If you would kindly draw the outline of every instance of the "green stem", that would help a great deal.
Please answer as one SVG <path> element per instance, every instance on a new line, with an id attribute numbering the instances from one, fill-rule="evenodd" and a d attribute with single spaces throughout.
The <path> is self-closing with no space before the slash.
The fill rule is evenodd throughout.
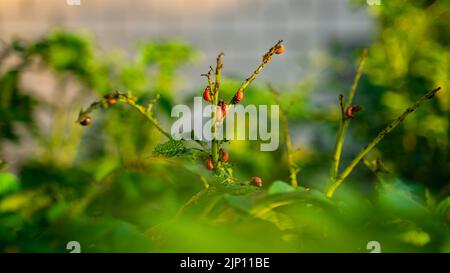
<path id="1" fill-rule="evenodd" d="M 136 98 L 130 94 L 124 93 L 120 93 L 116 91 L 116 92 L 110 94 L 120 102 L 124 103 L 132 107 L 145 116 L 145 118 L 153 124 L 159 132 L 160 132 L 170 140 L 173 138 L 170 133 L 165 130 L 154 116 L 152 112 L 153 106 L 159 98 L 159 94 L 145 107 L 141 105 L 136 103 Z M 102 106 L 106 102 L 103 100 L 99 101 L 96 101 L 90 104 L 90 106 L 85 110 L 81 109 L 77 120 L 78 122 L 84 117 L 96 109 Z"/>
<path id="2" fill-rule="evenodd" d="M 339 99 L 341 108 L 341 120 L 333 155 L 331 168 L 330 169 L 330 177 L 333 182 L 336 179 L 338 172 L 342 150 L 344 142 L 346 132 L 349 126 L 351 119 L 346 119 L 344 111 L 346 107 L 351 106 L 354 96 L 356 92 L 361 75 L 366 62 L 368 53 L 367 49 L 364 49 L 361 55 L 359 65 L 357 70 L 355 76 L 352 86 L 350 90 L 346 105 L 344 105 L 343 101 L 343 97 L 341 94 Z"/>
<path id="3" fill-rule="evenodd" d="M 173 139 L 172 138 L 171 134 L 164 129 L 159 123 L 156 118 L 152 115 L 151 111 L 147 111 L 147 109 L 151 109 L 153 108 L 149 106 L 146 108 L 138 104 L 136 104 L 134 100 L 123 94 L 120 94 L 119 98 L 121 98 L 123 102 L 133 107 L 134 108 L 146 117 L 157 129 L 159 131 L 169 139 Z M 154 104 L 157 100 L 153 100 L 152 103 Z"/>
<path id="4" fill-rule="evenodd" d="M 213 106 L 212 119 L 212 126 L 211 131 L 213 135 L 213 138 L 211 146 L 211 155 L 216 169 L 219 161 L 219 143 L 217 133 L 217 126 L 216 122 L 217 110 L 217 106 L 219 102 L 219 90 L 221 78 L 222 60 L 224 56 L 224 53 L 220 53 L 217 58 L 216 63 L 215 76 L 215 80 L 213 94 L 213 98 L 212 102 Z"/>
<path id="5" fill-rule="evenodd" d="M 351 105 L 352 102 L 357 89 L 360 78 L 366 62 L 367 60 L 368 55 L 368 51 L 367 49 L 363 49 L 363 51 L 361 55 L 359 65 L 353 82 L 347 101 L 347 106 Z"/>
<path id="6" fill-rule="evenodd" d="M 277 49 L 281 44 L 284 41 L 280 40 L 271 48 L 269 50 L 263 57 L 262 62 L 255 70 L 252 74 L 252 75 L 247 78 L 241 85 L 238 89 L 236 93 L 240 91 L 244 92 L 244 91 L 248 86 L 257 76 L 264 67 L 264 66 L 270 62 Z M 234 103 L 231 99 L 230 104 Z"/>
<path id="7" fill-rule="evenodd" d="M 339 166 L 344 142 L 344 138 L 348 127 L 349 126 L 349 122 L 350 121 L 346 120 L 341 122 L 338 133 L 336 142 L 332 161 L 332 165 L 330 171 L 330 177 L 333 181 L 335 180 L 338 173 Z"/>
<path id="8" fill-rule="evenodd" d="M 299 186 L 298 185 L 297 174 L 299 171 L 298 166 L 295 164 L 292 151 L 292 143 L 290 138 L 288 124 L 286 115 L 280 105 L 280 123 L 283 133 L 284 141 L 285 145 L 288 164 L 289 171 L 290 175 L 290 180 L 291 184 L 294 188 Z M 268 86 L 270 90 L 273 94 L 276 102 L 279 106 L 280 104 L 279 94 L 271 84 L 268 85 Z"/>
<path id="9" fill-rule="evenodd" d="M 338 179 L 327 189 L 327 195 L 330 199 L 336 190 L 350 174 L 358 163 L 387 135 L 399 124 L 410 114 L 412 113 L 426 100 L 433 98 L 436 92 L 438 92 L 441 88 L 439 87 L 430 91 L 417 100 L 414 104 L 409 107 L 399 116 L 391 122 L 370 142 L 352 161 L 340 175 Z"/>
<path id="10" fill-rule="evenodd" d="M 175 217 L 175 219 L 180 218 L 185 210 L 189 207 L 193 205 L 206 194 L 207 194 L 210 189 L 209 187 L 206 187 L 191 197 L 178 211 Z"/>
<path id="11" fill-rule="evenodd" d="M 281 110 L 280 114 L 282 130 L 283 130 L 285 144 L 288 163 L 289 166 L 290 178 L 291 185 L 295 188 L 298 187 L 298 183 L 297 178 L 298 168 L 294 162 L 292 151 L 292 145 L 287 124 L 287 120 L 286 117 L 282 111 Z"/>

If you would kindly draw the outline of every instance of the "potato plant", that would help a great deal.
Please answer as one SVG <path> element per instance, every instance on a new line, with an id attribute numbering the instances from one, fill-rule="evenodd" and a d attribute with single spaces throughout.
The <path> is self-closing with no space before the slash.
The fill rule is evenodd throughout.
<path id="1" fill-rule="evenodd" d="M 409 119 L 424 105 L 433 106 L 434 98 L 446 90 L 434 85 L 388 121 L 370 126 L 383 129 L 364 141 L 368 144 L 359 150 L 359 145 L 353 143 L 352 126 L 364 122 L 370 108 L 354 102 L 355 98 L 371 95 L 365 85 L 358 88 L 371 57 L 370 50 L 362 50 L 354 79 L 347 94 L 334 94 L 338 102 L 331 107 L 339 116 L 328 118 L 325 109 L 311 109 L 312 102 L 303 89 L 289 92 L 277 84 L 264 84 L 263 77 L 255 81 L 260 72 L 280 55 L 288 56 L 290 49 L 279 40 L 264 54 L 260 63 L 247 79 L 241 82 L 222 75 L 226 54 L 219 54 L 214 65 L 201 76 L 206 80 L 204 86 L 197 87 L 194 95 L 213 107 L 212 120 L 221 120 L 228 115 L 229 105 L 249 103 L 280 105 L 280 135 L 282 147 L 272 152 L 259 152 L 251 141 L 174 139 L 168 129 L 168 114 L 175 101 L 174 82 L 179 79 L 178 68 L 195 60 L 196 50 L 180 42 L 150 42 L 138 47 L 137 57 L 132 60 L 109 59 L 96 53 L 90 38 L 65 32 L 55 32 L 35 41 L 14 41 L 3 48 L 0 60 L 2 66 L 0 82 L 1 139 L 23 141 L 12 128 L 21 123 L 37 141 L 33 155 L 11 168 L 7 159 L 0 161 L 0 250 L 10 252 L 67 252 L 66 246 L 70 242 L 78 241 L 82 252 L 209 252 L 226 251 L 249 252 L 369 252 L 372 241 L 380 242 L 381 252 L 448 252 L 450 248 L 448 226 L 450 202 L 448 196 L 439 196 L 428 188 L 403 180 L 385 163 L 388 158 L 374 151 L 379 143 L 387 142 L 400 124 Z M 304 134 L 296 125 L 309 116 L 314 129 L 325 120 L 330 127 L 338 124 L 333 148 L 324 155 L 314 149 L 298 145 L 297 134 Z M 36 68 L 49 70 L 60 83 L 54 104 L 26 91 L 22 79 Z M 34 114 L 39 107 L 52 110 L 50 115 L 55 122 L 49 133 Z M 75 98 L 65 104 L 61 98 L 68 81 L 78 87 Z M 11 67 L 3 63 L 12 54 L 21 61 Z M 156 67 L 158 73 L 149 79 L 145 71 L 150 67 Z M 212 122 L 211 133 L 217 132 L 216 122 Z M 345 166 L 345 155 L 354 157 Z M 345 141 L 356 149 L 347 151 Z"/>

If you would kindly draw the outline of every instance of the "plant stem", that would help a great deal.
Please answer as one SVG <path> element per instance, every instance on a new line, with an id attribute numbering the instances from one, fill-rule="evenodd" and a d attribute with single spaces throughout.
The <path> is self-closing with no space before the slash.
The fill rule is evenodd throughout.
<path id="1" fill-rule="evenodd" d="M 219 142 L 217 138 L 217 132 L 216 113 L 219 102 L 220 83 L 221 79 L 222 60 L 224 56 L 224 53 L 220 53 L 216 59 L 215 78 L 214 86 L 213 87 L 209 71 L 208 74 L 202 74 L 208 77 L 209 86 L 212 93 L 212 103 L 214 108 L 211 116 L 213 121 L 211 131 L 213 135 L 213 139 L 211 145 L 211 154 L 215 168 L 217 167 L 219 160 Z M 252 82 L 267 63 L 269 63 L 273 55 L 276 51 L 282 42 L 282 40 L 280 40 L 271 48 L 269 50 L 263 57 L 262 63 L 258 67 L 253 73 L 253 74 L 244 81 L 236 92 L 242 91 L 243 92 L 248 85 Z M 231 105 L 233 103 L 233 99 L 230 102 Z"/>
<path id="2" fill-rule="evenodd" d="M 362 53 L 360 57 L 360 60 L 358 68 L 348 97 L 347 102 L 347 106 L 351 105 L 352 102 L 358 86 L 359 81 L 367 59 L 368 55 L 368 50 L 365 48 Z"/>
<path id="3" fill-rule="evenodd" d="M 211 146 L 211 155 L 213 160 L 214 166 L 216 169 L 219 159 L 219 144 L 217 134 L 217 125 L 216 121 L 217 111 L 217 106 L 219 102 L 219 90 L 221 78 L 222 61 L 224 54 L 222 51 L 218 56 L 216 60 L 215 79 L 212 105 L 213 103 L 212 122 L 212 126 L 211 131 L 213 135 L 213 138 Z"/>
<path id="4" fill-rule="evenodd" d="M 280 124 L 282 128 L 283 133 L 286 152 L 288 162 L 288 166 L 290 175 L 290 182 L 293 187 L 298 187 L 297 174 L 299 171 L 298 166 L 295 164 L 292 151 L 292 143 L 290 138 L 289 131 L 286 114 L 285 113 L 281 107 L 280 103 L 279 94 L 271 84 L 267 84 L 270 90 L 273 94 L 276 102 L 280 107 Z"/>
<path id="5" fill-rule="evenodd" d="M 147 108 L 145 108 L 134 101 L 134 99 L 130 98 L 128 95 L 120 94 L 119 97 L 123 102 L 133 107 L 134 108 L 146 117 L 157 129 L 159 131 L 169 139 L 172 139 L 172 137 L 170 133 L 169 133 L 164 129 L 162 127 L 154 116 L 153 116 L 151 111 L 147 111 L 147 109 L 150 110 L 152 109 L 151 105 L 155 103 L 157 98 L 153 100 L 152 101 Z"/>
<path id="6" fill-rule="evenodd" d="M 214 70 L 212 67 L 213 66 L 210 66 L 210 70 L 205 74 L 201 74 L 201 76 L 203 76 L 207 77 L 209 90 L 210 90 L 210 93 L 214 91 L 214 86 L 211 75 Z"/>
<path id="7" fill-rule="evenodd" d="M 412 113 L 426 100 L 433 98 L 436 93 L 442 88 L 439 87 L 430 91 L 417 100 L 414 104 L 409 107 L 399 116 L 391 122 L 360 152 L 352 161 L 340 175 L 338 179 L 327 189 L 327 195 L 330 199 L 336 190 L 343 182 L 349 175 L 358 163 L 387 135 L 399 124 L 410 114 Z"/>
<path id="8" fill-rule="evenodd" d="M 263 57 L 262 62 L 255 70 L 252 74 L 252 75 L 247 78 L 241 85 L 238 89 L 236 93 L 240 91 L 244 92 L 244 91 L 248 86 L 257 76 L 264 67 L 267 64 L 271 61 L 272 57 L 277 49 L 281 44 L 284 40 L 279 40 L 273 47 L 269 49 L 269 50 Z M 230 104 L 234 103 L 231 99 Z"/>
<path id="9" fill-rule="evenodd" d="M 290 180 L 291 184 L 294 188 L 298 186 L 297 175 L 299 171 L 298 167 L 297 166 L 294 162 L 294 160 L 292 152 L 292 145 L 289 133 L 286 116 L 285 115 L 283 111 L 280 111 L 281 124 L 284 136 L 286 151 L 289 168 L 290 176 Z"/>
<path id="10" fill-rule="evenodd" d="M 338 133 L 334 151 L 333 155 L 332 164 L 330 171 L 330 176 L 331 180 L 335 180 L 338 173 L 339 166 L 340 162 L 340 157 L 341 157 L 345 134 L 348 128 L 349 124 L 349 120 L 344 120 L 346 121 L 341 121 Z"/>
<path id="11" fill-rule="evenodd" d="M 333 182 L 337 177 L 344 141 L 345 135 L 350 123 L 351 119 L 346 119 L 344 111 L 346 107 L 351 106 L 355 94 L 357 89 L 360 78 L 366 62 L 368 53 L 367 49 L 364 49 L 361 55 L 359 65 L 357 70 L 355 76 L 353 83 L 348 96 L 346 105 L 344 105 L 342 95 L 339 96 L 339 100 L 341 109 L 341 117 L 339 129 L 335 146 L 330 171 L 330 177 Z"/>
<path id="12" fill-rule="evenodd" d="M 215 79 L 214 90 L 215 100 L 218 100 L 218 96 L 220 84 L 221 78 L 221 70 L 223 66 L 222 61 L 224 54 L 222 51 L 218 56 L 216 60 Z"/>
<path id="13" fill-rule="evenodd" d="M 206 194 L 207 194 L 210 189 L 211 188 L 207 187 L 198 192 L 189 199 L 178 211 L 175 217 L 175 219 L 180 218 L 185 210 L 189 207 L 193 205 Z"/>

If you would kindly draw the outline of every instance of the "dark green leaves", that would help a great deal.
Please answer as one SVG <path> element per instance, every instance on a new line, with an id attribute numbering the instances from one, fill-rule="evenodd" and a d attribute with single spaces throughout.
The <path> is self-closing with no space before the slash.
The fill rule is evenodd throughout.
<path id="1" fill-rule="evenodd" d="M 179 141 L 171 139 L 171 140 L 161 144 L 157 144 L 154 149 L 153 153 L 155 154 L 153 155 L 160 155 L 168 157 L 173 157 L 185 155 L 188 150 L 184 145 L 183 141 L 179 140 Z"/>

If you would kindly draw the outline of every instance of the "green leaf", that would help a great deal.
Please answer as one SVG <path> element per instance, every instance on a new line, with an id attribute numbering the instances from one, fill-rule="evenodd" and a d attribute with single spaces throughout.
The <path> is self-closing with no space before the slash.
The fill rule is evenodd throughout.
<path id="1" fill-rule="evenodd" d="M 178 156 L 185 155 L 188 150 L 184 145 L 183 141 L 181 140 L 174 140 L 172 139 L 164 143 L 156 145 L 153 152 L 154 155 L 160 155 L 168 157 L 173 157 Z"/>
<path id="2" fill-rule="evenodd" d="M 439 203 L 436 208 L 436 212 L 439 214 L 446 216 L 447 213 L 450 213 L 450 197 L 447 197 L 440 202 Z"/>
<path id="3" fill-rule="evenodd" d="M 429 243 L 431 239 L 429 234 L 423 231 L 419 230 L 412 230 L 405 232 L 400 235 L 400 239 L 405 242 L 419 247 L 423 246 Z"/>
<path id="4" fill-rule="evenodd" d="M 239 196 L 227 195 L 226 194 L 225 199 L 229 204 L 231 206 L 235 208 L 239 209 L 243 211 L 248 212 L 250 211 L 253 205 L 253 200 L 247 196 Z"/>
<path id="5" fill-rule="evenodd" d="M 401 215 L 409 219 L 414 219 L 420 221 L 431 220 L 432 215 L 430 209 L 424 205 L 422 200 L 418 196 L 413 193 L 410 186 L 397 179 L 395 182 L 389 183 L 384 183 L 379 187 L 378 192 L 378 201 L 381 208 L 397 216 Z"/>
<path id="6" fill-rule="evenodd" d="M 10 173 L 0 173 L 0 196 L 13 192 L 17 191 L 20 187 L 18 179 L 16 176 Z"/>
<path id="7" fill-rule="evenodd" d="M 46 214 L 47 219 L 50 223 L 54 223 L 55 222 L 62 217 L 65 216 L 69 207 L 67 203 L 63 202 L 59 202 L 61 203 L 58 203 L 49 208 Z"/>
<path id="8" fill-rule="evenodd" d="M 285 182 L 281 181 L 274 181 L 269 188 L 268 191 L 269 194 L 278 194 L 287 193 L 295 191 L 295 190 L 292 186 Z"/>

